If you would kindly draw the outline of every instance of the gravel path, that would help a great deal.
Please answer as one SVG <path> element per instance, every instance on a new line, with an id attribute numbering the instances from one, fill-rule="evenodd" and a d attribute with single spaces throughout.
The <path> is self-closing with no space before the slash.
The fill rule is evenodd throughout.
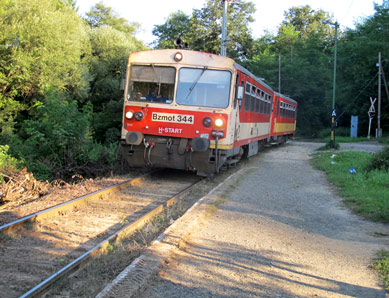
<path id="1" fill-rule="evenodd" d="M 389 249 L 389 236 L 375 236 L 389 233 L 389 226 L 367 222 L 352 214 L 344 207 L 333 188 L 327 181 L 324 173 L 314 170 L 309 164 L 309 153 L 321 145 L 310 143 L 290 143 L 285 146 L 271 149 L 257 157 L 251 158 L 247 169 L 228 186 L 228 191 L 219 192 L 219 197 L 226 200 L 217 211 L 209 212 L 198 221 L 198 226 L 191 232 L 169 260 L 138 297 L 305 297 L 388 297 L 376 275 L 367 266 L 377 251 L 384 248 Z"/>

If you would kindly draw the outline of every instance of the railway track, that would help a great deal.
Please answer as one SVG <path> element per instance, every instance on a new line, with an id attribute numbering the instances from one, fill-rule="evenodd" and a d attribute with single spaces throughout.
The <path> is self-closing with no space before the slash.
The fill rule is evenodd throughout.
<path id="1" fill-rule="evenodd" d="M 200 178 L 192 174 L 185 174 L 174 171 L 158 171 L 93 193 L 36 213 L 0 227 L 0 260 L 2 276 L 0 280 L 0 292 L 2 297 L 31 297 L 36 296 L 46 290 L 58 279 L 69 274 L 75 270 L 91 256 L 97 254 L 122 238 L 133 233 L 166 208 L 187 195 Z"/>

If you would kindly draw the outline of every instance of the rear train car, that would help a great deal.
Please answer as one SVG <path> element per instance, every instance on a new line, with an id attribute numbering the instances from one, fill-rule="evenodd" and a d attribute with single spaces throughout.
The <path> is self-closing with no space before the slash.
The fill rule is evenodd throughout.
<path id="1" fill-rule="evenodd" d="M 131 54 L 128 63 L 124 97 L 123 121 L 121 137 L 123 155 L 131 167 L 163 167 L 194 171 L 199 175 L 211 176 L 223 167 L 227 168 L 236 164 L 242 157 L 256 154 L 262 144 L 283 141 L 294 133 L 296 117 L 291 118 L 291 113 L 283 111 L 293 105 L 297 110 L 297 103 L 291 99 L 276 93 L 261 79 L 256 77 L 230 58 L 212 54 L 187 50 L 150 50 Z M 277 115 L 273 114 L 277 110 Z"/>

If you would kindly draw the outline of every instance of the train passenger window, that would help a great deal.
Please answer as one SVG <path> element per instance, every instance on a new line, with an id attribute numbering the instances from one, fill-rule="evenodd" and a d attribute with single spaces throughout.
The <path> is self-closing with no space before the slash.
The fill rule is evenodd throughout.
<path id="1" fill-rule="evenodd" d="M 246 86 L 245 97 L 244 109 L 245 111 L 249 111 L 250 105 L 251 89 L 251 84 L 248 82 L 246 82 Z"/>
<path id="2" fill-rule="evenodd" d="M 180 68 L 179 73 L 176 100 L 177 104 L 185 105 L 200 106 L 218 108 L 226 108 L 229 104 L 231 80 L 231 71 L 212 70 L 205 68 L 200 69 L 192 68 Z"/>
<path id="3" fill-rule="evenodd" d="M 260 113 L 263 114 L 264 113 L 264 109 L 265 103 L 261 98 L 260 103 Z"/>
<path id="4" fill-rule="evenodd" d="M 127 93 L 127 100 L 151 102 L 170 103 L 173 101 L 174 94 L 175 78 L 176 69 L 172 67 L 162 67 L 151 64 L 149 65 L 131 65 L 130 70 L 130 76 Z"/>
<path id="5" fill-rule="evenodd" d="M 251 99 L 251 105 L 250 109 L 253 113 L 255 109 L 255 101 L 256 101 L 255 97 L 256 91 L 256 87 L 254 86 L 252 86 Z"/>

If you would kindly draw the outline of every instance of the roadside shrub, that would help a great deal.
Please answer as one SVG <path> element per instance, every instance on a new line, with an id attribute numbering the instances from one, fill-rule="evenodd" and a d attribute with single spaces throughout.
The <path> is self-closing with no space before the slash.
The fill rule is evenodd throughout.
<path id="1" fill-rule="evenodd" d="M 0 184 L 4 182 L 4 175 L 8 175 L 7 174 L 10 169 L 16 169 L 20 167 L 21 166 L 21 162 L 15 158 L 8 154 L 9 146 L 7 145 L 0 145 Z"/>
<path id="2" fill-rule="evenodd" d="M 93 112 L 91 104 L 87 104 L 80 108 L 76 101 L 72 101 L 66 93 L 53 90 L 49 90 L 45 99 L 38 105 L 32 114 L 33 118 L 24 121 L 18 136 L 13 138 L 11 149 L 12 153 L 23 160 L 26 167 L 38 180 L 46 180 L 61 179 L 70 182 L 76 174 L 85 177 L 95 177 L 115 171 L 119 158 L 119 138 L 112 133 L 112 142 L 99 143 L 93 140 L 91 125 Z"/>
<path id="3" fill-rule="evenodd" d="M 388 171 L 389 169 L 389 145 L 388 145 L 384 147 L 384 149 L 374 154 L 371 159 L 369 163 L 367 163 L 366 168 L 367 171 L 380 170 L 384 170 Z"/>
<path id="4" fill-rule="evenodd" d="M 90 132 L 91 105 L 87 104 L 79 110 L 78 106 L 76 101 L 71 101 L 65 93 L 53 90 L 49 90 L 46 97 L 34 112 L 34 119 L 24 120 L 20 135 L 21 139 L 13 144 L 12 149 L 16 151 L 24 159 L 29 171 L 33 172 L 36 177 L 43 180 L 57 178 L 65 179 L 77 171 L 78 167 L 88 161 L 86 152 L 89 145 L 93 143 Z"/>

